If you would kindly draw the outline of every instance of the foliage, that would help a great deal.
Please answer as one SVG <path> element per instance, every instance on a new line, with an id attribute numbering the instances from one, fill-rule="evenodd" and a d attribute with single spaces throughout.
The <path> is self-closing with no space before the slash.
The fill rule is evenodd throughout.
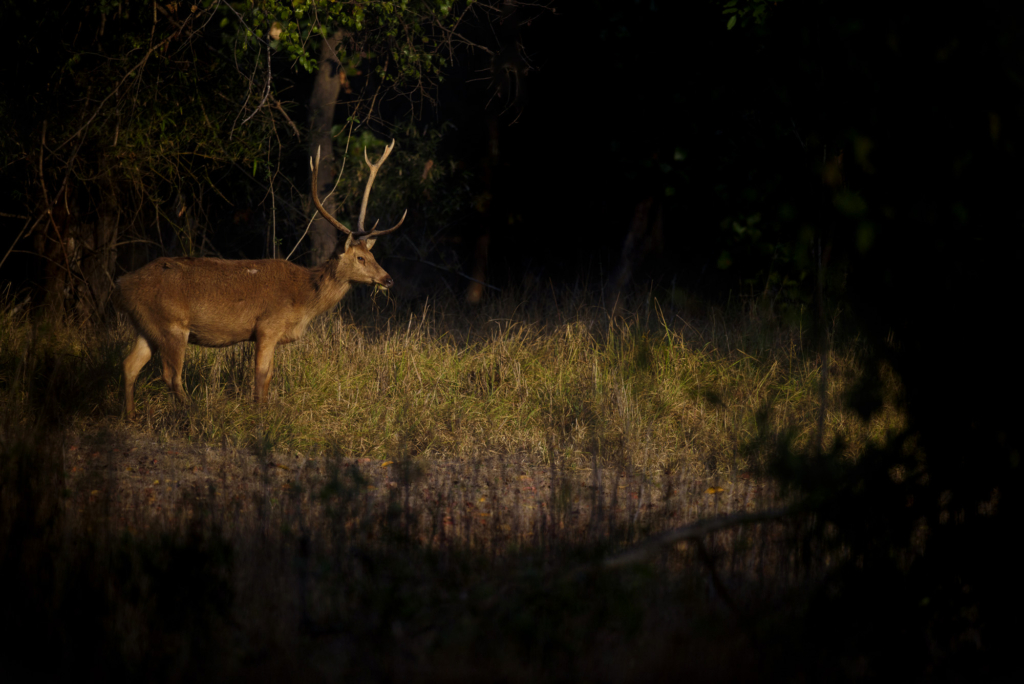
<path id="1" fill-rule="evenodd" d="M 472 4 L 471 0 L 460 8 L 451 0 L 406 0 L 359 3 L 324 2 L 313 0 L 286 2 L 279 0 L 261 0 L 250 4 L 238 17 L 238 48 L 259 50 L 264 42 L 272 51 L 283 51 L 298 65 L 311 73 L 317 68 L 318 60 L 309 50 L 317 45 L 317 38 L 325 38 L 336 30 L 359 35 L 352 59 L 365 58 L 373 60 L 379 55 L 388 57 L 397 73 L 390 73 L 379 59 L 375 69 L 379 75 L 392 81 L 417 82 L 439 76 L 448 61 L 441 48 L 451 47 L 451 34 Z M 221 23 L 226 26 L 231 20 L 226 16 Z M 340 54 L 340 60 L 346 62 L 346 54 Z"/>
<path id="2" fill-rule="evenodd" d="M 4 149 L 5 203 L 18 204 L 18 212 L 34 216 L 34 252 L 43 259 L 42 269 L 54 306 L 93 315 L 104 310 L 117 258 L 132 262 L 122 245 L 147 253 L 146 243 L 171 252 L 195 254 L 204 249 L 205 226 L 221 222 L 261 184 L 265 185 L 271 174 L 258 171 L 260 163 L 279 161 L 280 146 L 268 147 L 267 139 L 276 137 L 280 122 L 265 112 L 242 119 L 237 104 L 246 100 L 248 84 L 237 77 L 235 59 L 220 48 L 221 32 L 209 25 L 210 15 L 185 4 L 125 3 L 96 5 L 37 3 L 14 12 L 37 27 L 4 65 L 8 101 L 24 104 L 3 110 L 13 143 Z M 39 32 L 50 35 L 49 49 L 41 52 L 28 40 L 39 40 Z"/>
<path id="3" fill-rule="evenodd" d="M 736 25 L 738 19 L 744 27 L 751 21 L 757 24 L 761 24 L 765 21 L 770 4 L 777 5 L 779 0 L 728 0 L 724 3 L 722 14 L 729 17 L 726 26 L 727 30 L 733 29 Z"/>
<path id="4" fill-rule="evenodd" d="M 422 226 L 430 235 L 417 235 L 414 241 L 418 254 L 435 253 L 439 246 L 432 238 L 448 229 L 454 219 L 466 210 L 470 200 L 466 184 L 465 173 L 458 169 L 453 161 L 446 158 L 441 146 L 450 129 L 446 126 L 429 127 L 409 121 L 403 124 L 396 124 L 393 134 L 400 143 L 389 158 L 384 170 L 377 178 L 368 204 L 367 221 L 396 222 L 405 209 L 409 209 L 409 221 L 415 226 Z M 350 223 L 355 224 L 369 170 L 365 163 L 365 155 L 376 161 L 386 146 L 386 142 L 364 128 L 350 139 L 338 137 L 338 157 L 345 156 L 343 169 L 334 196 L 337 202 L 339 218 L 347 216 Z M 376 249 L 393 249 L 382 241 Z"/>
<path id="5" fill-rule="evenodd" d="M 103 315 L 116 274 L 162 254 L 266 257 L 290 252 L 307 221 L 308 170 L 300 127 L 303 107 L 280 99 L 291 89 L 291 67 L 300 66 L 299 80 L 317 64 L 312 54 L 326 33 L 341 30 L 340 54 L 348 77 L 407 93 L 413 90 L 429 97 L 459 40 L 452 28 L 465 19 L 473 3 L 454 9 L 448 2 L 296 3 L 155 3 L 129 0 L 124 2 L 4 4 L 4 14 L 27 29 L 12 40 L 0 72 L 10 85 L 0 106 L 0 121 L 9 133 L 0 144 L 3 222 L 26 216 L 12 259 L 4 261 L 11 280 L 41 283 L 54 310 L 89 316 Z M 409 124 L 408 147 L 418 169 L 401 169 L 403 183 L 393 183 L 385 173 L 377 196 L 412 208 L 412 219 L 444 225 L 462 200 L 429 189 L 449 177 L 453 168 L 438 156 L 439 135 Z M 392 111 L 386 123 L 374 109 L 381 91 L 356 95 L 364 110 L 358 114 L 378 130 L 411 121 L 416 113 L 408 108 Z M 353 111 L 334 137 L 342 146 L 353 129 L 361 140 L 371 135 Z M 342 180 L 341 195 L 351 198 L 361 177 L 361 159 Z M 49 35 L 48 50 L 38 50 L 40 35 Z M 363 144 L 351 148 L 361 156 Z"/>
<path id="6" fill-rule="evenodd" d="M 751 176 L 749 205 L 738 215 L 760 212 L 761 223 L 794 249 L 804 244 L 819 292 L 820 320 L 842 306 L 871 344 L 868 372 L 847 399 L 864 417 L 879 409 L 883 372 L 895 372 L 904 386 L 908 424 L 854 461 L 841 444 L 817 454 L 793 447 L 781 450 L 777 473 L 809 497 L 807 505 L 826 521 L 856 561 L 839 569 L 816 618 L 835 627 L 822 630 L 869 650 L 868 662 L 890 662 L 897 656 L 913 677 L 941 651 L 950 667 L 971 673 L 1008 667 L 1020 629 L 1015 616 L 1024 602 L 1017 580 L 1005 569 L 1009 552 L 999 538 L 1014 534 L 1022 517 L 1020 399 L 1005 392 L 1024 378 L 1024 368 L 1015 357 L 974 366 L 1015 334 L 1011 315 L 1021 289 L 1013 273 L 1022 254 L 1021 239 L 1004 228 L 1022 221 L 1024 209 L 1007 187 L 1022 174 L 1020 57 L 997 46 L 1016 43 L 1024 29 L 1021 13 L 973 5 L 969 11 L 936 11 L 919 3 L 844 5 L 790 2 L 743 38 L 758 55 L 742 88 L 755 102 L 750 129 L 774 161 Z M 963 309 L 982 325 L 949 344 L 942 341 Z M 972 370 L 964 372 L 949 355 L 953 348 Z M 881 612 L 894 616 L 890 624 L 877 625 Z"/>

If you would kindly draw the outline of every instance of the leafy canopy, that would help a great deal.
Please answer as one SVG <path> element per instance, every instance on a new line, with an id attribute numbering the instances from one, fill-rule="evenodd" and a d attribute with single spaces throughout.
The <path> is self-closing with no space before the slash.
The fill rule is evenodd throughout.
<path id="1" fill-rule="evenodd" d="M 475 0 L 469 0 L 456 10 L 453 0 L 410 0 L 363 2 L 342 2 L 334 0 L 256 0 L 240 12 L 229 5 L 220 24 L 225 28 L 234 18 L 238 25 L 239 49 L 260 49 L 264 44 L 274 51 L 288 54 L 297 64 L 310 73 L 317 68 L 317 58 L 313 51 L 323 39 L 337 31 L 354 38 L 360 52 L 366 57 L 381 56 L 394 67 L 397 73 L 387 73 L 384 64 L 377 65 L 378 73 L 390 80 L 437 78 L 450 59 L 442 53 L 442 48 L 449 47 L 454 31 Z"/>

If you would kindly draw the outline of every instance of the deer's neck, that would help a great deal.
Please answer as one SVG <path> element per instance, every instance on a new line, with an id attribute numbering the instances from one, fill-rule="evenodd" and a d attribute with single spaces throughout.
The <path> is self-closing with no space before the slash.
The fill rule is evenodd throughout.
<path id="1" fill-rule="evenodd" d="M 315 292 L 313 303 L 313 315 L 318 315 L 327 311 L 337 304 L 347 293 L 351 287 L 351 283 L 348 279 L 338 275 L 336 260 L 331 258 L 324 265 L 311 269 L 311 277 Z"/>

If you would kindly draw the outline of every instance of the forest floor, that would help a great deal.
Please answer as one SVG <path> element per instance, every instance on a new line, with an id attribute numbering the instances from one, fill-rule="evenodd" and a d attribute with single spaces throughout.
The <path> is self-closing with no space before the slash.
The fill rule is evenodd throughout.
<path id="1" fill-rule="evenodd" d="M 705 477 L 686 471 L 652 473 L 546 467 L 515 456 L 495 456 L 477 461 L 417 462 L 383 461 L 370 458 L 309 458 L 294 454 L 277 454 L 263 459 L 231 447 L 159 441 L 125 431 L 120 434 L 105 431 L 91 435 L 73 434 L 64 446 L 64 481 L 68 508 L 86 519 L 90 508 L 100 506 L 128 531 L 163 525 L 199 498 L 221 509 L 252 517 L 257 501 L 274 507 L 299 497 L 313 506 L 325 485 L 343 475 L 357 489 L 366 509 L 385 507 L 397 497 L 419 516 L 438 516 L 429 532 L 444 538 L 494 526 L 522 531 L 522 541 L 529 543 L 556 519 L 560 526 L 581 529 L 627 521 L 648 531 L 722 515 L 769 510 L 782 505 L 778 488 L 770 479 L 741 472 L 732 479 Z"/>

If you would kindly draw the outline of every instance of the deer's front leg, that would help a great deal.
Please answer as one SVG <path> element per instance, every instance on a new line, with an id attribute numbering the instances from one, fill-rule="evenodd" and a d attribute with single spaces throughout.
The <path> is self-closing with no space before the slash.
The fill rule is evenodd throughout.
<path id="1" fill-rule="evenodd" d="M 277 341 L 277 338 L 257 337 L 255 360 L 256 365 L 255 372 L 255 401 L 260 404 L 266 400 L 270 381 L 273 374 L 273 356 Z"/>

